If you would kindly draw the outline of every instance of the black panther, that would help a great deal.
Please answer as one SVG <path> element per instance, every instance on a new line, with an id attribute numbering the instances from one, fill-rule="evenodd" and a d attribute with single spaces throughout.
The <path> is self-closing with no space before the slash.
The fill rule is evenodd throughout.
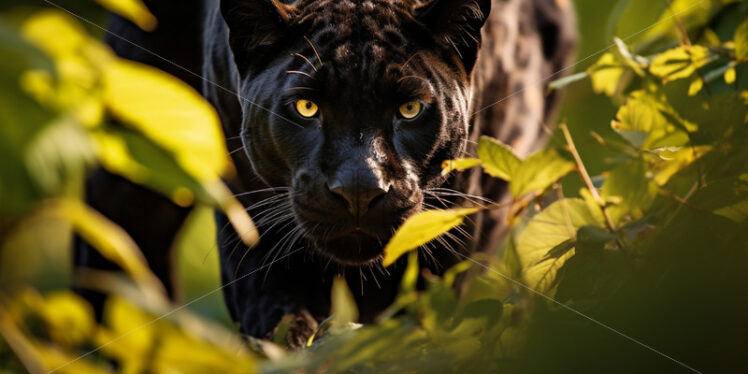
<path id="1" fill-rule="evenodd" d="M 574 42 L 573 11 L 566 0 L 303 0 L 283 2 L 276 0 L 191 0 L 176 8 L 158 1 L 146 2 L 162 22 L 155 35 L 142 32 L 120 17 L 114 17 L 109 28 L 115 35 L 108 40 L 120 55 L 162 67 L 202 89 L 205 97 L 218 109 L 238 175 L 229 183 L 255 220 L 262 235 L 259 244 L 250 250 L 241 244 L 224 216 L 217 214 L 219 248 L 225 300 L 230 313 L 245 335 L 269 337 L 285 314 L 293 317 L 287 345 L 298 348 L 329 313 L 329 289 L 336 274 L 345 276 L 356 297 L 362 322 L 370 322 L 393 301 L 404 265 L 400 262 L 385 270 L 380 264 L 382 249 L 398 225 L 419 210 L 463 205 L 478 195 L 501 201 L 506 185 L 475 171 L 449 178 L 441 175 L 442 161 L 474 154 L 476 142 L 481 135 L 495 136 L 525 155 L 543 144 L 559 103 L 557 93 L 547 94 L 547 82 L 569 62 Z M 119 212 L 124 208 L 110 202 L 112 186 L 128 183 L 102 173 L 89 181 L 89 201 L 127 229 L 136 230 L 134 236 L 173 295 L 167 242 L 186 213 L 151 192 L 132 186 L 118 189 L 136 201 L 148 201 L 148 208 L 135 214 Z M 503 233 L 502 212 L 487 212 L 474 217 L 470 223 L 420 251 L 421 265 L 437 275 L 461 259 L 460 253 L 497 248 Z M 76 260 L 80 266 L 102 266 L 84 243 L 79 243 Z M 155 226 L 146 230 L 134 215 L 151 216 Z M 149 42 L 151 54 L 128 43 Z M 177 52 L 171 39 L 187 44 Z"/>

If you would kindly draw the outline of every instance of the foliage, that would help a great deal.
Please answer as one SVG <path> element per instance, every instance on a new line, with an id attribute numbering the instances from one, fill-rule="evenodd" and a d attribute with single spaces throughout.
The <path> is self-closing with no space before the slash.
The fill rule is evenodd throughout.
<path id="1" fill-rule="evenodd" d="M 208 326 L 183 313 L 172 321 L 154 322 L 120 338 L 125 333 L 168 308 L 162 285 L 149 269 L 142 254 L 127 232 L 82 202 L 81 193 L 85 174 L 97 165 L 167 195 L 178 205 L 189 206 L 198 203 L 223 209 L 249 245 L 258 235 L 246 212 L 219 178 L 232 171 L 220 125 L 214 109 L 186 84 L 158 70 L 119 59 L 71 17 L 59 11 L 41 10 L 34 12 L 9 13 L 0 23 L 0 49 L 5 57 L 0 65 L 0 110 L 3 119 L 0 128 L 0 230 L 0 245 L 11 243 L 29 227 L 41 227 L 61 221 L 129 275 L 129 280 L 110 275 L 90 274 L 83 280 L 103 289 L 140 296 L 143 305 L 137 307 L 115 297 L 106 307 L 105 324 L 97 327 L 90 308 L 70 292 L 55 293 L 44 297 L 27 288 L 4 288 L 0 296 L 0 334 L 19 360 L 28 372 L 46 372 L 59 367 L 62 372 L 110 372 L 111 365 L 100 359 L 71 361 L 88 348 L 104 345 L 99 352 L 119 363 L 126 372 L 138 372 L 146 366 L 162 371 L 178 370 L 247 372 L 255 367 L 253 356 L 242 348 L 238 340 L 220 327 L 210 334 L 203 333 Z M 101 1 L 105 5 L 121 11 L 144 28 L 153 27 L 155 20 L 139 1 Z M 202 352 L 188 361 L 179 356 L 191 351 Z"/>
<path id="2" fill-rule="evenodd" d="M 172 313 L 124 233 L 78 201 L 83 173 L 96 163 L 187 205 L 194 201 L 235 210 L 218 177 L 229 168 L 212 112 L 195 95 L 160 72 L 120 61 L 66 17 L 46 11 L 16 23 L 0 23 L 0 50 L 10 58 L 0 61 L 2 123 L 0 141 L 1 234 L 42 215 L 53 215 L 71 224 L 129 271 L 131 278 L 92 273 L 92 280 L 118 295 L 108 306 L 104 325 L 96 325 L 87 306 L 68 292 L 41 295 L 27 288 L 0 294 L 0 363 L 44 373 L 101 344 L 107 345 L 59 370 L 74 372 L 112 371 L 112 362 L 126 372 L 394 372 L 745 372 L 742 342 L 748 330 L 744 297 L 748 292 L 748 98 L 748 2 L 728 0 L 676 0 L 657 6 L 643 0 L 586 3 L 578 0 L 582 30 L 591 26 L 605 31 L 583 37 L 582 58 L 594 38 L 608 38 L 615 43 L 572 78 L 554 82 L 553 87 L 569 86 L 569 99 L 564 122 L 548 147 L 522 160 L 498 140 L 485 137 L 478 144 L 476 158 L 444 161 L 444 175 L 479 167 L 489 176 L 508 181 L 511 198 L 507 222 L 512 228 L 498 255 L 475 254 L 440 277 L 420 272 L 414 250 L 454 228 L 473 213 L 507 207 L 489 204 L 421 213 L 406 221 L 385 249 L 385 264 L 409 256 L 399 296 L 375 325 L 356 325 L 357 309 L 344 282 L 337 279 L 331 292 L 333 314 L 300 352 L 287 352 L 269 342 L 253 341 L 254 354 L 246 351 L 233 334 L 182 311 Z M 157 110 L 156 102 L 130 94 L 136 80 L 171 101 L 165 106 L 203 119 L 182 127 L 181 115 Z M 590 20 L 588 10 L 605 8 L 606 18 Z M 453 287 L 457 278 L 466 282 L 458 299 Z M 163 135 L 179 127 L 179 143 Z"/>

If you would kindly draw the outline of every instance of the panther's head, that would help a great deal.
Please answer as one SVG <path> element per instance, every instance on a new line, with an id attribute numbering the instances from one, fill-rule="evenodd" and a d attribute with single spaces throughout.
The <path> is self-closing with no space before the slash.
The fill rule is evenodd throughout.
<path id="1" fill-rule="evenodd" d="M 301 0 L 290 5 L 274 0 L 221 0 L 221 12 L 229 28 L 231 48 L 241 77 L 240 90 L 243 109 L 242 140 L 255 174 L 270 186 L 290 187 L 294 218 L 320 252 L 343 264 L 362 265 L 375 260 L 398 225 L 422 207 L 425 190 L 442 184 L 441 162 L 458 157 L 466 149 L 472 92 L 470 78 L 481 41 L 480 31 L 490 10 L 490 0 L 435 0 L 426 4 L 403 0 Z"/>

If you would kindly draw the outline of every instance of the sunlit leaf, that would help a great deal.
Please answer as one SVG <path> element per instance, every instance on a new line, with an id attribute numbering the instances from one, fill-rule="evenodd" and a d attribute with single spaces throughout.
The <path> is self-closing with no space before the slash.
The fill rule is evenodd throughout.
<path id="1" fill-rule="evenodd" d="M 82 25 L 71 16 L 63 12 L 55 10 L 43 10 L 31 16 L 23 23 L 22 30 L 25 37 L 54 58 L 57 77 L 42 71 L 33 70 L 24 74 L 21 78 L 25 91 L 45 106 L 73 116 L 86 126 L 93 127 L 102 122 L 104 115 L 104 107 L 101 95 L 101 81 L 102 69 L 115 59 L 114 54 L 99 40 L 88 35 Z"/>
<path id="2" fill-rule="evenodd" d="M 107 327 L 98 331 L 96 342 L 106 354 L 116 359 L 122 366 L 122 372 L 134 373 L 144 371 L 148 363 L 148 358 L 156 343 L 157 329 L 162 322 L 149 315 L 119 296 L 110 296 L 105 304 L 104 317 Z"/>
<path id="3" fill-rule="evenodd" d="M 656 56 L 650 66 L 650 72 L 656 76 L 661 77 L 665 82 L 689 77 L 699 68 L 712 61 L 708 48 L 696 45 L 690 48 L 684 47 L 678 47 L 667 51 Z"/>
<path id="4" fill-rule="evenodd" d="M 603 227 L 603 217 L 597 212 L 591 211 L 582 199 L 563 199 L 552 204 L 531 219 L 527 226 L 518 238 L 516 250 L 523 272 L 523 276 L 528 286 L 541 292 L 545 292 L 549 290 L 554 282 L 556 272 L 563 263 L 574 254 L 573 248 L 578 229 L 587 225 Z"/>
<path id="5" fill-rule="evenodd" d="M 447 175 L 453 171 L 462 171 L 481 165 L 481 160 L 474 158 L 460 158 L 462 159 L 447 160 L 442 163 L 442 175 Z"/>
<path id="6" fill-rule="evenodd" d="M 634 146 L 641 149 L 650 149 L 654 147 L 673 146 L 679 146 L 689 143 L 688 134 L 679 126 L 671 121 L 672 117 L 665 116 L 669 109 L 657 97 L 652 94 L 641 91 L 636 91 L 629 96 L 625 105 L 620 108 L 616 116 L 616 120 L 612 121 L 611 127 Z"/>
<path id="7" fill-rule="evenodd" d="M 0 125 L 0 185 L 0 212 L 10 217 L 22 214 L 38 199 L 48 197 L 49 191 L 42 187 L 43 182 L 37 181 L 28 166 L 26 155 L 40 134 L 57 118 L 57 114 L 43 107 L 24 92 L 21 86 L 20 77 L 30 69 L 52 73 L 54 69 L 52 62 L 40 51 L 11 30 L 5 23 L 0 21 L 0 53 L 3 57 L 0 61 L 0 113 L 2 113 L 2 125 Z M 54 165 L 66 162 L 52 152 L 47 152 L 46 156 L 53 155 L 53 159 L 47 158 L 37 159 L 38 161 L 45 160 L 45 165 Z M 43 149 L 34 149 L 38 157 L 45 153 Z M 60 142 L 65 142 L 61 139 L 56 140 Z"/>
<path id="8" fill-rule="evenodd" d="M 49 332 L 55 342 L 68 346 L 73 346 L 81 344 L 91 337 L 94 331 L 96 321 L 95 320 L 93 310 L 90 305 L 78 295 L 70 291 L 58 291 L 46 295 L 43 309 L 38 312 L 40 312 L 50 328 Z"/>
<path id="9" fill-rule="evenodd" d="M 170 325 L 161 325 L 159 331 L 159 347 L 156 352 L 153 360 L 154 372 L 168 373 L 172 372 L 189 374 L 212 373 L 221 373 L 252 374 L 258 372 L 254 358 L 245 352 L 229 351 L 208 343 L 188 334 L 188 331 L 184 331 Z"/>
<path id="10" fill-rule="evenodd" d="M 733 84 L 735 82 L 736 78 L 736 72 L 735 68 L 729 68 L 724 74 L 724 79 L 725 83 L 729 84 Z"/>
<path id="11" fill-rule="evenodd" d="M 218 117 L 214 109 L 196 92 L 186 84 L 155 68 L 133 62 L 118 60 L 105 71 L 105 101 L 107 106 L 116 117 L 153 140 L 157 144 L 173 154 L 181 167 L 200 181 L 213 180 L 228 170 L 230 163 Z"/>
<path id="12" fill-rule="evenodd" d="M 336 277 L 333 282 L 331 294 L 331 315 L 333 315 L 332 326 L 335 329 L 341 329 L 347 327 L 352 323 L 358 322 L 358 310 L 352 294 L 346 282 L 345 278 L 341 277 Z"/>
<path id="13" fill-rule="evenodd" d="M 109 10 L 122 16 L 128 19 L 137 25 L 142 29 L 148 31 L 154 31 L 157 25 L 157 20 L 141 0 L 94 0 Z"/>
<path id="14" fill-rule="evenodd" d="M 93 133 L 100 161 L 105 168 L 113 173 L 121 175 L 132 181 L 149 187 L 171 198 L 175 203 L 185 206 L 191 206 L 193 198 L 210 205 L 217 206 L 224 211 L 244 243 L 250 245 L 255 243 L 259 236 L 256 228 L 243 207 L 224 184 L 219 180 L 200 181 L 180 167 L 172 155 L 149 140 L 132 131 L 111 126 L 107 126 Z"/>
<path id="15" fill-rule="evenodd" d="M 695 147 L 682 147 L 674 151 L 666 150 L 656 151 L 660 158 L 655 163 L 654 167 L 655 171 L 654 182 L 660 186 L 664 186 L 674 175 L 688 166 L 697 159 L 703 156 L 711 150 L 711 146 L 699 146 Z"/>
<path id="16" fill-rule="evenodd" d="M 79 355 L 61 350 L 59 346 L 45 344 L 25 335 L 21 321 L 15 321 L 12 315 L 5 310 L 4 305 L 0 304 L 0 336 L 20 360 L 28 371 L 34 373 L 41 373 L 52 372 L 64 368 L 61 372 L 88 374 L 102 374 L 111 372 L 105 366 L 96 364 L 85 360 L 81 360 Z"/>
<path id="17" fill-rule="evenodd" d="M 548 88 L 551 90 L 558 90 L 563 88 L 574 83 L 582 80 L 590 76 L 587 72 L 581 72 L 579 73 L 573 74 L 553 81 L 548 84 Z"/>
<path id="18" fill-rule="evenodd" d="M 83 239 L 97 249 L 100 254 L 109 260 L 117 264 L 147 289 L 163 290 L 161 284 L 150 271 L 144 257 L 131 237 L 119 226 L 91 208 L 79 201 L 69 199 L 50 202 L 43 208 L 42 212 L 61 217 L 71 224 L 76 233 Z"/>
<path id="19" fill-rule="evenodd" d="M 521 162 L 519 158 L 514 154 L 510 147 L 493 138 L 483 135 L 480 139 L 477 150 L 478 157 L 481 161 L 485 172 L 491 176 L 505 180 L 510 181 Z"/>
<path id="20" fill-rule="evenodd" d="M 703 25 L 708 22 L 710 18 L 734 0 L 674 0 L 654 7 L 650 0 L 635 0 L 640 6 L 628 12 L 625 16 L 630 24 L 626 34 L 618 34 L 622 37 L 635 37 L 634 45 L 639 49 L 652 50 L 671 46 L 680 41 L 682 37 L 680 29 L 676 22 L 680 23 L 686 31 L 690 33 L 696 29 L 701 30 Z M 654 19 L 648 18 L 652 13 L 659 14 L 659 18 Z"/>
<path id="21" fill-rule="evenodd" d="M 480 208 L 460 208 L 462 209 L 438 210 L 433 210 L 425 211 L 410 217 L 406 221 L 397 231 L 384 248 L 384 258 L 382 262 L 384 266 L 388 266 L 395 262 L 399 257 L 408 252 L 435 239 L 444 233 L 461 224 L 466 216 L 478 212 Z"/>
<path id="22" fill-rule="evenodd" d="M 741 61 L 748 60 L 748 20 L 744 20 L 737 29 L 734 38 L 736 59 Z"/>
<path id="23" fill-rule="evenodd" d="M 613 169 L 603 185 L 601 191 L 601 197 L 607 201 L 614 197 L 618 197 L 619 203 L 608 206 L 608 210 L 614 223 L 619 224 L 626 216 L 635 219 L 641 218 L 646 210 L 651 206 L 657 194 L 657 185 L 646 176 L 647 172 L 647 165 L 643 160 L 635 159 L 622 164 Z"/>
<path id="24" fill-rule="evenodd" d="M 510 192 L 516 199 L 530 193 L 540 193 L 548 189 L 551 185 L 570 172 L 574 170 L 576 164 L 562 157 L 554 148 L 550 148 L 531 155 L 518 166 L 514 172 L 510 185 Z"/>
<path id="25" fill-rule="evenodd" d="M 698 94 L 702 89 L 704 85 L 704 80 L 700 77 L 696 77 L 691 83 L 688 90 L 688 95 L 690 96 L 694 96 Z"/>
<path id="26" fill-rule="evenodd" d="M 218 177 L 231 170 L 230 163 L 218 117 L 214 109 L 196 92 L 186 84 L 152 67 L 122 60 L 118 60 L 106 69 L 105 102 L 114 115 L 149 138 L 157 145 L 171 154 L 179 166 L 193 177 L 202 186 L 202 191 L 187 187 L 198 197 L 203 190 L 208 194 L 226 214 L 245 244 L 254 244 L 259 236 L 256 229 L 241 205 Z M 185 194 L 173 195 L 180 190 L 174 189 L 168 196 L 174 197 L 176 202 L 189 202 Z"/>
<path id="27" fill-rule="evenodd" d="M 593 90 L 598 93 L 603 93 L 609 96 L 613 96 L 617 93 L 620 79 L 624 72 L 625 66 L 616 60 L 614 53 L 606 53 L 598 60 L 596 64 L 587 69 L 592 82 Z"/>

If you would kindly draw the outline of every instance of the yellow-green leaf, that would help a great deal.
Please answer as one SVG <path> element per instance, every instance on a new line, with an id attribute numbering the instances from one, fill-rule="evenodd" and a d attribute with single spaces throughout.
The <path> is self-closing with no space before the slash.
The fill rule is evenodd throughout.
<path id="1" fill-rule="evenodd" d="M 128 234 L 120 227 L 96 211 L 77 200 L 62 199 L 50 202 L 42 208 L 50 214 L 59 216 L 71 224 L 73 228 L 80 236 L 84 240 L 93 246 L 103 256 L 118 265 L 134 278 L 138 283 L 150 290 L 163 290 L 159 280 L 150 272 L 146 261 L 136 244 Z"/>
<path id="2" fill-rule="evenodd" d="M 637 148 L 648 150 L 656 147 L 679 146 L 689 143 L 689 137 L 684 129 L 671 121 L 671 117 L 665 116 L 671 112 L 671 108 L 655 95 L 644 91 L 635 91 L 629 96 L 625 105 L 619 108 L 616 118 L 611 124 L 612 128 Z"/>
<path id="3" fill-rule="evenodd" d="M 442 164 L 442 174 L 443 176 L 447 175 L 453 171 L 462 171 L 481 165 L 481 160 L 474 158 L 462 158 L 458 159 L 450 160 L 445 160 Z"/>
<path id="4" fill-rule="evenodd" d="M 200 95 L 185 83 L 155 68 L 129 61 L 118 60 L 108 66 L 105 72 L 105 102 L 110 111 L 118 118 L 147 136 L 161 147 L 172 153 L 181 167 L 201 181 L 214 180 L 228 169 L 230 164 L 219 120 L 216 111 Z"/>
<path id="5" fill-rule="evenodd" d="M 679 148 L 674 151 L 665 149 L 657 152 L 658 158 L 653 165 L 654 177 L 654 182 L 660 186 L 664 186 L 670 179 L 674 175 L 688 166 L 697 159 L 703 156 L 712 150 L 712 146 L 696 146 L 694 147 L 687 147 Z"/>
<path id="6" fill-rule="evenodd" d="M 46 295 L 46 299 L 40 312 L 48 324 L 49 328 L 49 334 L 56 343 L 70 346 L 85 343 L 86 339 L 90 338 L 94 331 L 96 322 L 94 316 L 94 312 L 89 303 L 78 295 L 69 290 L 59 290 Z"/>
<path id="7" fill-rule="evenodd" d="M 509 181 L 511 180 L 515 171 L 522 161 L 516 156 L 508 145 L 504 144 L 498 140 L 487 136 L 481 136 L 477 150 L 478 157 L 481 161 L 485 172 L 494 177 Z"/>
<path id="8" fill-rule="evenodd" d="M 466 216 L 478 212 L 481 208 L 459 208 L 461 209 L 439 210 L 431 210 L 422 212 L 411 217 L 401 226 L 385 247 L 384 254 L 383 265 L 388 266 L 395 262 L 399 257 L 408 252 L 435 239 L 444 233 L 461 224 Z"/>
<path id="9" fill-rule="evenodd" d="M 603 227 L 604 220 L 599 211 L 590 210 L 583 199 L 563 199 L 552 204 L 531 219 L 518 238 L 516 250 L 523 273 L 524 278 L 528 286 L 540 292 L 546 292 L 551 288 L 557 271 L 574 253 L 573 247 L 577 232 L 582 226 L 590 226 Z"/>
<path id="10" fill-rule="evenodd" d="M 748 60 L 748 19 L 744 20 L 736 30 L 734 38 L 735 50 L 736 55 L 736 59 L 740 61 Z"/>
<path id="11" fill-rule="evenodd" d="M 184 171 L 171 155 L 140 135 L 128 130 L 123 130 L 112 127 L 105 127 L 93 133 L 102 165 L 110 172 L 121 175 L 134 182 L 151 188 L 171 198 L 176 203 L 182 206 L 190 206 L 195 199 L 220 208 L 229 218 L 237 233 L 245 244 L 252 245 L 258 240 L 259 235 L 254 224 L 241 204 L 221 181 L 217 179 L 202 181 Z"/>
<path id="12" fill-rule="evenodd" d="M 596 93 L 603 93 L 609 96 L 613 96 L 618 90 L 620 79 L 624 73 L 625 67 L 623 64 L 617 61 L 613 53 L 606 53 L 600 58 L 596 64 L 592 66 L 587 70 L 591 78 L 593 89 Z"/>
<path id="13" fill-rule="evenodd" d="M 641 218 L 646 210 L 651 206 L 657 194 L 658 187 L 653 181 L 646 177 L 647 171 L 647 165 L 643 160 L 635 159 L 624 163 L 623 163 L 614 168 L 603 185 L 601 191 L 601 197 L 606 201 L 610 201 L 617 197 L 620 202 L 618 204 L 614 204 L 608 207 L 608 211 L 612 219 L 616 226 L 626 218 L 635 219 Z"/>
<path id="14" fill-rule="evenodd" d="M 541 193 L 568 173 L 574 170 L 575 164 L 561 156 L 555 149 L 550 148 L 531 155 L 516 169 L 515 174 L 510 184 L 510 192 L 516 199 L 530 193 Z"/>
<path id="15" fill-rule="evenodd" d="M 702 90 L 704 83 L 703 79 L 700 77 L 696 77 L 691 83 L 689 86 L 688 93 L 689 96 L 694 96 L 696 95 Z"/>
<path id="16" fill-rule="evenodd" d="M 154 31 L 157 25 L 157 20 L 141 0 L 94 0 L 107 9 L 128 19 L 137 25 L 142 29 L 148 31 Z"/>
<path id="17" fill-rule="evenodd" d="M 332 326 L 335 329 L 339 329 L 348 327 L 352 323 L 358 322 L 358 310 L 352 294 L 346 282 L 345 278 L 341 277 L 336 277 L 333 282 L 331 294 L 331 315 L 333 315 Z"/>
<path id="18" fill-rule="evenodd" d="M 705 65 L 711 61 L 711 57 L 707 48 L 702 46 L 697 45 L 690 47 L 679 47 L 671 49 L 660 54 L 655 57 L 650 66 L 650 72 L 656 76 L 660 77 L 666 82 L 689 77 L 699 68 Z"/>
<path id="19" fill-rule="evenodd" d="M 104 317 L 107 327 L 99 330 L 95 340 L 96 345 L 100 345 L 106 354 L 117 359 L 123 365 L 122 372 L 132 373 L 144 371 L 148 362 L 147 358 L 156 343 L 157 329 L 166 321 L 160 321 L 149 315 L 121 297 L 112 295 L 108 298 L 105 306 Z"/>
<path id="20" fill-rule="evenodd" d="M 735 82 L 736 78 L 736 71 L 734 67 L 730 67 L 724 74 L 724 79 L 727 84 L 731 84 Z"/>

